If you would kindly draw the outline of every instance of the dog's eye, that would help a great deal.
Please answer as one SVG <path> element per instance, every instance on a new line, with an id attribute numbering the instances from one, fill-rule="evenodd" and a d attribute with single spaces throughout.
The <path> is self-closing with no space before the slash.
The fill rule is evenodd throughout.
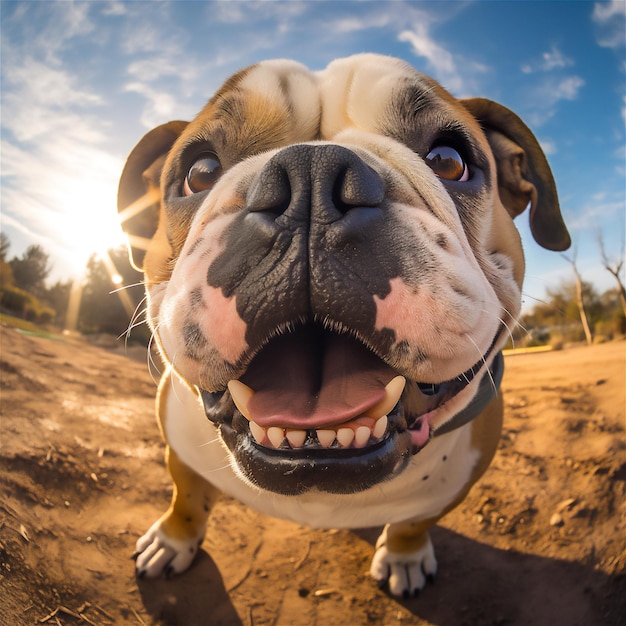
<path id="1" fill-rule="evenodd" d="M 203 191 L 209 190 L 214 186 L 222 172 L 221 164 L 216 154 L 212 152 L 205 152 L 198 156 L 190 168 L 184 181 L 183 190 L 184 195 L 188 196 Z"/>
<path id="2" fill-rule="evenodd" d="M 433 148 L 426 157 L 425 161 L 438 177 L 443 179 L 464 182 L 469 180 L 469 171 L 467 165 L 458 152 L 454 148 L 445 145 L 441 145 Z"/>

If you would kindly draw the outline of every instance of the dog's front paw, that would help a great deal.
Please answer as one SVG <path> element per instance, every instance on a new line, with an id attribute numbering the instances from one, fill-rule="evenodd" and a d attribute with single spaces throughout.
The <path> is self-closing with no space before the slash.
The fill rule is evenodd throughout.
<path id="1" fill-rule="evenodd" d="M 136 573 L 139 578 L 154 578 L 162 575 L 169 576 L 184 572 L 191 564 L 204 537 L 204 530 L 197 536 L 186 539 L 176 539 L 168 536 L 163 527 L 162 520 L 158 520 L 136 543 L 136 549 L 134 557 L 136 562 Z"/>
<path id="2" fill-rule="evenodd" d="M 386 532 L 382 533 L 377 542 L 376 549 L 370 569 L 370 574 L 378 583 L 381 588 L 387 583 L 391 594 L 405 598 L 416 597 L 423 588 L 427 582 L 433 582 L 437 571 L 437 564 L 432 543 L 427 533 L 425 540 L 420 548 L 414 551 L 406 553 L 393 552 L 388 549 L 386 543 Z"/>

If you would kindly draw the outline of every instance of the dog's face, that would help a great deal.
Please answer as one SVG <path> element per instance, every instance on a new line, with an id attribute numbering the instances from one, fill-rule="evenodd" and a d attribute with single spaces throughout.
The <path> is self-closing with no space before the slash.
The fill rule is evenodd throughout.
<path id="1" fill-rule="evenodd" d="M 315 487 L 330 492 L 359 491 L 394 476 L 428 442 L 431 435 L 471 401 L 495 353 L 501 348 L 519 312 L 524 263 L 513 218 L 530 205 L 531 227 L 541 246 L 564 250 L 569 244 L 548 165 L 534 137 L 516 116 L 499 105 L 480 99 L 458 102 L 436 83 L 401 61 L 366 54 L 335 62 L 318 74 L 288 60 L 262 63 L 232 77 L 191 123 L 173 122 L 149 133 L 131 154 L 120 185 L 120 208 L 136 262 L 144 268 L 149 301 L 149 320 L 165 358 L 202 397 L 208 418 L 216 424 L 243 477 L 264 489 L 291 494 Z"/>

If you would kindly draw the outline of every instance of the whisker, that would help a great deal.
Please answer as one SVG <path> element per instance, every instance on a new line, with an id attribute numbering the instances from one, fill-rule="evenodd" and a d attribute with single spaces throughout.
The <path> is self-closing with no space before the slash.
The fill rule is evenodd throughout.
<path id="1" fill-rule="evenodd" d="M 529 299 L 534 301 L 535 303 L 544 305 L 550 307 L 564 318 L 566 313 L 564 308 L 554 306 L 554 303 L 541 298 L 536 297 L 526 292 L 522 292 L 522 296 Z"/>
<path id="2" fill-rule="evenodd" d="M 110 291 L 109 292 L 110 295 L 135 287 L 141 286 L 144 287 L 145 285 L 145 281 L 141 281 L 127 285 L 123 285 L 117 288 Z"/>
<path id="3" fill-rule="evenodd" d="M 148 344 L 147 349 L 147 362 L 148 370 L 152 379 L 154 383 L 158 385 L 158 381 L 152 372 L 156 371 L 160 379 L 161 373 L 159 366 L 155 361 L 153 357 L 152 351 L 154 348 L 154 342 L 158 328 L 158 324 L 157 326 L 151 334 Z"/>
<path id="4" fill-rule="evenodd" d="M 219 437 L 215 437 L 215 438 L 199 445 L 199 447 L 204 447 L 218 443 L 220 443 L 220 441 Z"/>
<path id="5" fill-rule="evenodd" d="M 174 385 L 174 380 L 173 376 L 170 376 L 171 380 L 171 387 L 175 397 L 179 403 L 180 404 L 182 404 L 182 400 L 180 398 Z M 174 363 L 175 365 L 176 356 L 176 352 L 171 358 L 170 362 L 171 362 L 172 369 L 175 369 Z"/>
<path id="6" fill-rule="evenodd" d="M 515 348 L 515 339 L 513 334 L 513 330 L 509 326 L 502 317 L 499 317 L 499 322 L 504 326 L 511 341 L 513 348 Z M 515 326 L 521 326 L 518 321 L 514 319 L 506 309 L 505 310 L 510 320 L 514 322 Z"/>
<path id="7" fill-rule="evenodd" d="M 232 464 L 229 460 L 225 465 L 211 469 L 212 470 L 204 471 L 203 470 L 202 475 L 206 475 L 214 473 L 225 470 L 231 468 L 232 470 Z"/>
<path id="8" fill-rule="evenodd" d="M 129 321 L 129 324 L 124 332 L 119 335 L 117 339 L 119 340 L 123 336 L 125 336 L 125 343 L 126 345 L 130 337 L 132 329 L 137 327 L 143 324 L 147 323 L 147 317 L 140 321 L 138 321 L 141 315 L 145 315 L 147 312 L 147 306 L 140 310 L 140 307 L 147 301 L 147 297 L 144 297 L 137 305 Z"/>
<path id="9" fill-rule="evenodd" d="M 480 360 L 486 367 L 486 361 L 484 356 L 480 349 L 476 343 L 470 335 L 466 333 L 465 335 L 473 345 L 480 356 Z M 497 385 L 496 385 L 490 370 L 487 366 L 487 373 L 491 381 L 492 387 L 497 394 L 498 390 Z"/>

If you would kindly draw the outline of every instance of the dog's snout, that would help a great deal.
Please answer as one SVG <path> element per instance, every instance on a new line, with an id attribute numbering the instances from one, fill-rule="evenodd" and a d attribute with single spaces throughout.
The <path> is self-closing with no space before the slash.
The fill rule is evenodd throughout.
<path id="1" fill-rule="evenodd" d="M 363 161 L 356 153 L 344 147 L 332 144 L 317 145 L 301 144 L 286 148 L 273 156 L 257 175 L 250 188 L 247 197 L 248 211 L 269 213 L 276 217 L 282 215 L 294 221 L 312 220 L 321 223 L 330 223 L 342 218 L 347 212 L 354 208 L 379 207 L 384 198 L 385 190 L 383 181 L 377 172 Z"/>

